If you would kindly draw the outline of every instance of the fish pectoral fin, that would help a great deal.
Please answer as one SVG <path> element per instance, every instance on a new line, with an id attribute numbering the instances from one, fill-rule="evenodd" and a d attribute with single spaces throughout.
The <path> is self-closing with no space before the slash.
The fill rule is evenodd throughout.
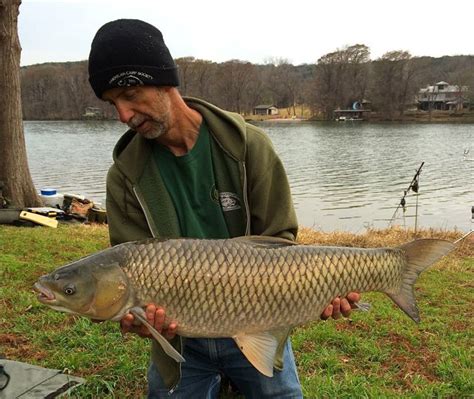
<path id="1" fill-rule="evenodd" d="M 146 319 L 145 313 L 143 309 L 139 307 L 135 307 L 129 310 L 139 321 L 147 327 L 153 337 L 161 346 L 166 354 L 172 358 L 179 363 L 185 362 L 184 357 L 171 345 L 169 341 L 154 328 Z"/>
<path id="2" fill-rule="evenodd" d="M 268 332 L 262 332 L 264 333 L 252 334 L 240 334 L 234 337 L 233 337 L 238 347 L 253 366 L 260 372 L 266 376 L 271 377 L 273 376 L 273 369 L 275 356 L 278 345 L 278 341 L 275 336 Z"/>

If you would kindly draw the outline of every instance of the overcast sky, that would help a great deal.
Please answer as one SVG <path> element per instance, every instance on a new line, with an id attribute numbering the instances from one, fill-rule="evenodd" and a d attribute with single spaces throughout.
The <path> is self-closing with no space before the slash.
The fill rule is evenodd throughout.
<path id="1" fill-rule="evenodd" d="M 220 62 L 232 59 L 246 60 L 255 63 L 262 63 L 272 57 L 285 58 L 294 64 L 315 63 L 321 56 L 346 45 L 365 44 L 371 49 L 372 59 L 376 59 L 386 52 L 394 50 L 408 50 L 414 56 L 428 55 L 436 57 L 447 55 L 474 54 L 473 23 L 474 0 L 443 1 L 439 0 L 336 0 L 332 1 L 302 0 L 233 0 L 127 0 L 24 0 L 20 7 L 19 32 L 22 49 L 21 66 L 49 62 L 76 61 L 87 59 L 92 39 L 98 28 L 108 21 L 120 18 L 138 18 L 153 24 L 161 30 L 174 58 L 188 56 Z"/>

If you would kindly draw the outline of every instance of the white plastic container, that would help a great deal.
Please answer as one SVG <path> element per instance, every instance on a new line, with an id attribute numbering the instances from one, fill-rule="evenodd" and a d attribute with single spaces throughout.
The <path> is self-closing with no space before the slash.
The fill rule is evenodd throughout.
<path id="1" fill-rule="evenodd" d="M 40 191 L 40 197 L 41 197 L 43 201 L 45 206 L 48 206 L 56 208 L 62 208 L 63 204 L 64 198 L 63 194 L 61 194 L 57 193 L 56 189 L 50 188 L 42 188 Z"/>

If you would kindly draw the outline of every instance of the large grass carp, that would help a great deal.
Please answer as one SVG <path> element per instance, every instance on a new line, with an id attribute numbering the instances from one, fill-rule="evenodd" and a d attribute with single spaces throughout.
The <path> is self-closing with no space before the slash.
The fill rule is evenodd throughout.
<path id="1" fill-rule="evenodd" d="M 386 293 L 413 321 L 420 321 L 414 295 L 413 286 L 419 274 L 455 247 L 451 242 L 435 239 L 419 239 L 396 248 L 379 248 L 371 249 L 301 245 L 280 238 L 253 236 L 222 240 L 176 239 L 164 240 L 156 239 L 120 244 L 66 265 L 39 279 L 35 286 L 40 301 L 54 309 L 101 320 L 119 320 L 130 310 L 147 326 L 166 352 L 177 361 L 183 361 L 182 356 L 155 330 L 145 320 L 142 307 L 150 302 L 165 307 L 167 320 L 177 322 L 179 335 L 189 337 L 232 337 L 247 358 L 259 371 L 268 376 L 273 375 L 273 361 L 279 341 L 292 327 L 319 319 L 322 312 L 334 298 L 352 292 L 380 291 Z"/>

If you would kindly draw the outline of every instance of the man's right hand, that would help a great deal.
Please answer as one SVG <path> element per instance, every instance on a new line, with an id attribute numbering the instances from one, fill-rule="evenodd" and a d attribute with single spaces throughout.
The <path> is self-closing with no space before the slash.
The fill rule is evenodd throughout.
<path id="1" fill-rule="evenodd" d="M 177 329 L 177 322 L 172 322 L 166 326 L 165 323 L 165 310 L 161 307 L 157 307 L 153 304 L 148 304 L 145 309 L 146 318 L 149 323 L 160 333 L 167 339 L 170 340 L 175 337 Z M 151 338 L 152 336 L 147 327 L 144 324 L 134 325 L 135 318 L 133 314 L 127 313 L 120 321 L 122 335 L 130 332 L 146 338 Z"/>

